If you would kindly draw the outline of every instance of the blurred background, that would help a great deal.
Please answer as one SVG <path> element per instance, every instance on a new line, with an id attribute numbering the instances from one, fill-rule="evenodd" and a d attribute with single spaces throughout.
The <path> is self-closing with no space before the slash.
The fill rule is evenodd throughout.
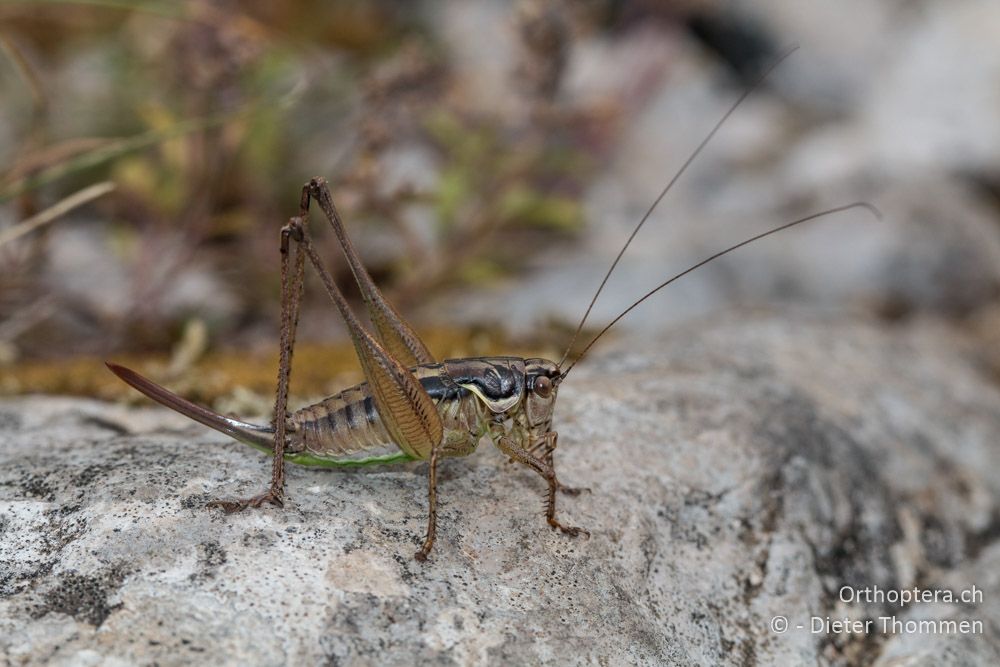
<path id="1" fill-rule="evenodd" d="M 608 266 L 660 190 L 745 88 L 790 45 L 801 46 L 743 104 L 658 208 L 613 276 L 586 326 L 592 334 L 647 290 L 709 254 L 770 227 L 828 207 L 865 199 L 885 212 L 882 222 L 861 211 L 839 214 L 764 241 L 693 273 L 632 313 L 614 333 L 646 336 L 723 311 L 810 309 L 845 317 L 875 318 L 899 328 L 928 317 L 983 345 L 983 369 L 1000 376 L 1000 248 L 1000 5 L 995 2 L 723 0 L 451 1 L 33 1 L 0 4 L 0 393 L 48 392 L 121 399 L 132 394 L 102 367 L 107 357 L 136 366 L 182 393 L 225 409 L 267 408 L 275 377 L 279 295 L 278 230 L 297 210 L 302 183 L 323 175 L 373 276 L 440 357 L 503 353 L 559 357 Z M 309 278 L 292 391 L 302 397 L 331 393 L 360 378 L 345 332 L 317 281 Z M 311 226 L 340 284 L 356 297 L 347 267 L 317 210 Z"/>

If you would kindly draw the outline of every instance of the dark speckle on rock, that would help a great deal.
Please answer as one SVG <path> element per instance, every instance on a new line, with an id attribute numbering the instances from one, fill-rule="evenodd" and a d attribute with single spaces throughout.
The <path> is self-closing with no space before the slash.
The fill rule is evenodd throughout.
<path id="1" fill-rule="evenodd" d="M 78 472 L 74 477 L 73 481 L 76 486 L 81 487 L 85 486 L 97 480 L 103 479 L 107 477 L 107 473 L 117 465 L 122 465 L 115 463 L 108 463 L 104 464 L 95 464 L 87 466 Z"/>
<path id="2" fill-rule="evenodd" d="M 45 475 L 30 473 L 26 473 L 20 478 L 19 482 L 20 490 L 25 496 L 47 500 L 54 500 L 55 496 L 53 488 L 47 481 Z"/>
<path id="3" fill-rule="evenodd" d="M 192 509 L 199 510 L 204 509 L 209 502 L 214 498 L 210 493 L 199 493 L 201 494 L 196 494 L 185 496 L 179 501 L 182 508 L 190 510 Z"/>
<path id="4" fill-rule="evenodd" d="M 225 550 L 221 547 L 217 541 L 209 541 L 199 545 L 200 554 L 199 559 L 202 565 L 209 568 L 213 568 L 225 563 L 227 559 Z"/>
<path id="5" fill-rule="evenodd" d="M 93 575 L 69 571 L 56 576 L 54 584 L 42 593 L 43 603 L 35 608 L 32 615 L 37 618 L 53 613 L 67 614 L 77 620 L 98 628 L 119 605 L 112 604 L 109 600 L 117 590 L 124 576 L 123 570 L 118 569 L 109 569 Z"/>

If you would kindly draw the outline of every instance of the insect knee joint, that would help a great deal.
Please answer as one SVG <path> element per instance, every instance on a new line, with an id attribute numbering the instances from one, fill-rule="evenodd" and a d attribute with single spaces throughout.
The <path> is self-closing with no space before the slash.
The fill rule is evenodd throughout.
<path id="1" fill-rule="evenodd" d="M 302 242 L 304 239 L 304 223 L 301 217 L 296 216 L 290 219 L 288 223 L 282 228 L 282 250 L 284 253 L 287 249 L 287 239 L 291 239 L 297 242 Z"/>

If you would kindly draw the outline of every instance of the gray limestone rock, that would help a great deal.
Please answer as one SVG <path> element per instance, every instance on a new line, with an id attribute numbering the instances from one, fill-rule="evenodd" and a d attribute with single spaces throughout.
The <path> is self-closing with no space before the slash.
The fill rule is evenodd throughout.
<path id="1" fill-rule="evenodd" d="M 782 318 L 754 315 L 700 323 L 654 339 L 612 342 L 572 373 L 559 396 L 557 465 L 564 483 L 589 487 L 592 493 L 559 500 L 563 520 L 590 529 L 591 539 L 570 539 L 548 529 L 541 516 L 543 482 L 532 472 L 510 465 L 492 447 L 442 465 L 438 542 L 428 564 L 413 560 L 425 523 L 425 463 L 344 472 L 291 467 L 286 506 L 228 516 L 203 507 L 206 500 L 254 493 L 266 483 L 266 461 L 257 453 L 159 409 L 131 409 L 88 401 L 37 396 L 0 402 L 0 661 L 12 665 L 240 664 L 761 664 L 998 664 L 1000 654 L 1000 390 L 977 365 L 977 350 L 953 332 L 932 323 L 897 328 L 805 315 Z M 811 617 L 979 620 L 979 633 L 810 633 Z M 851 590 L 980 590 L 980 601 L 896 605 L 873 598 L 844 603 L 841 587 Z M 771 628 L 775 616 L 787 617 L 790 628 L 780 635 Z"/>

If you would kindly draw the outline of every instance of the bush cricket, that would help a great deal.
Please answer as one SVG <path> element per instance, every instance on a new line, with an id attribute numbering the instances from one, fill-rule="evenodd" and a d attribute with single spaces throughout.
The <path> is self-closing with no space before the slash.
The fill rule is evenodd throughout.
<path id="1" fill-rule="evenodd" d="M 246 499 L 208 503 L 232 512 L 269 503 L 281 506 L 284 498 L 284 467 L 286 462 L 325 467 L 351 467 L 416 460 L 428 460 L 428 521 L 425 539 L 414 557 L 425 561 L 436 538 L 437 466 L 442 457 L 471 455 L 485 436 L 507 457 L 536 471 L 547 482 L 546 519 L 549 526 L 571 536 L 590 534 L 581 528 L 565 525 L 556 518 L 556 493 L 577 494 L 580 490 L 562 485 L 556 475 L 554 457 L 558 435 L 551 425 L 559 387 L 573 367 L 609 329 L 645 300 L 684 275 L 736 249 L 777 232 L 837 212 L 863 207 L 879 218 L 878 210 L 866 202 L 857 202 L 819 212 L 776 227 L 716 253 L 655 287 L 618 315 L 591 340 L 567 367 L 566 360 L 598 297 L 626 249 L 661 200 L 731 114 L 790 51 L 772 65 L 727 111 L 660 193 L 628 238 L 595 294 L 560 362 L 537 358 L 497 357 L 435 360 L 417 334 L 384 297 L 367 272 L 344 227 L 325 180 L 312 178 L 302 189 L 299 213 L 281 229 L 281 314 L 278 380 L 272 426 L 259 426 L 221 415 L 182 398 L 131 370 L 109 362 L 107 367 L 124 381 L 153 400 L 273 456 L 270 487 L 263 493 Z M 306 259 L 312 265 L 347 326 L 366 381 L 291 414 L 287 410 L 293 351 L 302 294 Z M 358 320 L 318 254 L 309 234 L 308 218 L 311 201 L 317 204 L 330 222 L 353 275 L 374 328 L 370 330 Z"/>

